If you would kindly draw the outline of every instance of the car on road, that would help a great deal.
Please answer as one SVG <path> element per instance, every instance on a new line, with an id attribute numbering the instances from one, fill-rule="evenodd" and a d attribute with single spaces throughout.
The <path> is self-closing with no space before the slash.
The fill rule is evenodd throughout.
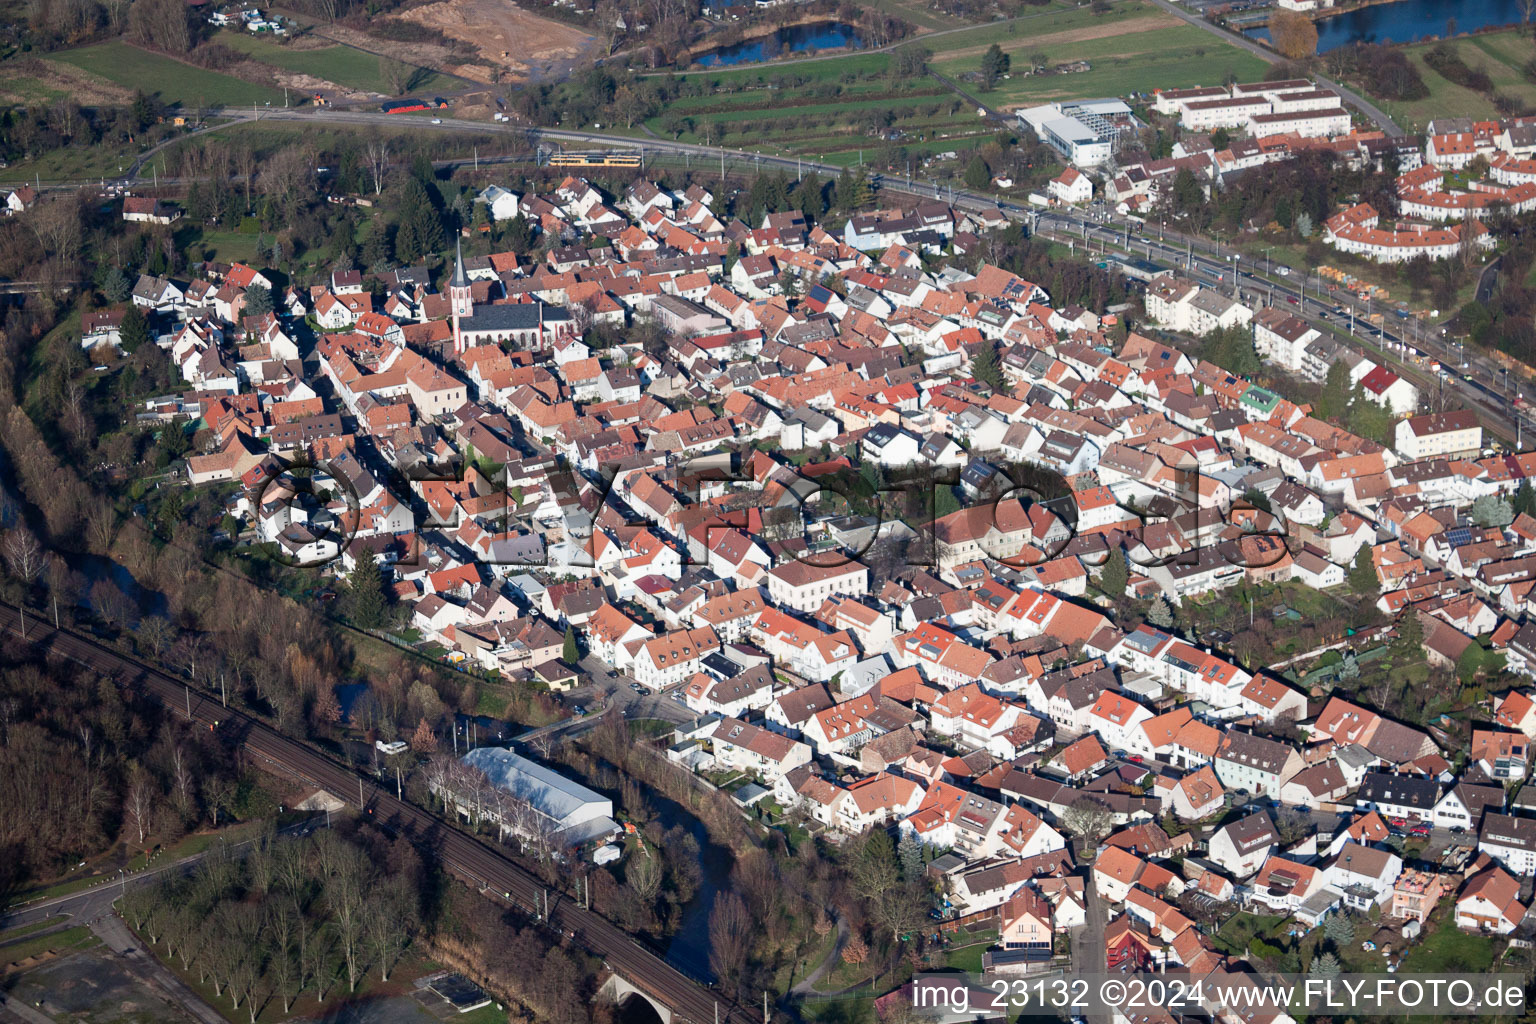
<path id="1" fill-rule="evenodd" d="M 642 686 L 636 685 L 635 692 L 642 697 L 651 695 L 651 690 Z"/>
<path id="2" fill-rule="evenodd" d="M 1282 277 L 1287 277 L 1289 273 L 1289 268 L 1284 266 L 1279 266 L 1274 269 L 1276 274 Z"/>
<path id="3" fill-rule="evenodd" d="M 630 682 L 629 687 L 633 692 L 639 693 L 642 689 L 641 685 L 636 682 Z"/>
<path id="4" fill-rule="evenodd" d="M 439 118 L 433 118 L 431 123 L 435 125 L 441 125 L 443 121 Z"/>

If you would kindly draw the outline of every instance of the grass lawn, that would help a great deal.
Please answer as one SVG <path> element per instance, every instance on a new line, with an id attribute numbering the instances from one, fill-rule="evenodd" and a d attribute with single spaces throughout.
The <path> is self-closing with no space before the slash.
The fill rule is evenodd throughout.
<path id="1" fill-rule="evenodd" d="M 1525 78 L 1521 69 L 1536 56 L 1536 43 L 1527 32 L 1510 29 L 1449 41 L 1448 45 L 1473 69 L 1482 68 L 1494 83 L 1495 92 L 1511 95 L 1526 106 L 1536 106 L 1536 84 Z M 1499 117 L 1489 97 L 1451 82 L 1427 66 L 1423 58 L 1435 44 L 1425 43 L 1404 48 L 1405 53 L 1418 71 L 1430 93 L 1426 99 L 1414 101 L 1386 101 L 1381 104 L 1407 131 L 1423 131 L 1429 119 L 1436 117 L 1475 117 L 1484 119 Z"/>
<path id="2" fill-rule="evenodd" d="M 996 943 L 997 933 L 990 930 L 964 945 L 955 946 L 945 951 L 946 967 L 978 974 L 982 972 L 984 955 L 987 949 Z"/>
<path id="3" fill-rule="evenodd" d="M 251 262 L 259 259 L 257 251 L 258 235 L 232 231 L 222 231 L 194 228 L 187 234 L 186 243 L 200 243 L 209 254 L 209 258 L 227 262 Z M 183 233 L 178 231 L 178 237 Z"/>
<path id="4" fill-rule="evenodd" d="M 1288 919 L 1281 915 L 1259 915 L 1243 912 L 1235 915 L 1222 925 L 1213 938 L 1216 949 L 1231 955 L 1239 956 L 1247 954 L 1251 940 L 1256 937 L 1267 940 L 1284 930 Z"/>
<path id="5" fill-rule="evenodd" d="M 1013 75 L 985 97 L 992 105 L 1022 107 L 1054 100 L 1125 96 L 1154 89 L 1219 84 L 1229 72 L 1239 80 L 1259 80 L 1268 68 L 1268 63 L 1195 27 L 1172 19 L 1144 15 L 1123 20 L 1129 25 L 1125 33 L 1064 42 L 1072 32 L 1049 32 L 1050 40 L 1025 36 L 1008 37 L 998 42 L 1014 54 L 1015 67 L 1022 67 L 1038 46 L 1053 65 L 1081 60 L 1090 62 L 1091 71 L 1071 74 Z M 965 56 L 937 54 L 934 67 L 945 75 L 960 76 L 979 70 L 982 53 L 967 51 Z"/>
<path id="6" fill-rule="evenodd" d="M 59 922 L 52 918 L 0 931 L 0 944 L 5 944 L 13 942 L 25 936 L 56 926 Z"/>
<path id="7" fill-rule="evenodd" d="M 481 682 L 475 714 L 496 718 L 501 718 L 506 714 L 511 697 L 509 690 L 505 685 L 498 685 Z"/>
<path id="8" fill-rule="evenodd" d="M 0 182 L 32 181 L 38 177 L 44 182 L 76 182 L 116 176 L 132 162 L 140 151 L 137 145 L 119 148 L 106 144 L 91 146 L 75 146 L 48 151 L 39 158 L 31 160 L 18 160 L 10 166 L 0 169 Z"/>
<path id="9" fill-rule="evenodd" d="M 128 88 L 142 90 L 173 106 L 217 106 L 272 102 L 281 103 L 284 97 L 281 90 L 245 82 L 230 76 L 200 68 L 140 49 L 118 40 L 61 52 L 46 58 L 74 66 Z"/>
<path id="10" fill-rule="evenodd" d="M 1400 969 L 1405 973 L 1476 973 L 1490 970 L 1500 941 L 1492 937 L 1466 934 L 1441 920 L 1438 928 L 1427 929 L 1418 943 L 1405 956 Z"/>
<path id="11" fill-rule="evenodd" d="M 940 61 L 957 51 L 978 51 L 972 56 L 977 56 L 994 42 L 1011 55 L 1028 54 L 1036 39 L 1051 43 L 1050 38 L 1062 33 L 1078 33 L 1110 30 L 1104 27 L 1159 13 L 1158 8 L 1144 0 L 1122 0 L 1104 15 L 1095 15 L 1086 7 L 1060 5 L 1028 14 L 1002 24 L 981 25 L 971 30 L 956 32 L 934 39 L 922 41 Z M 1166 15 L 1167 24 L 1178 24 L 1177 19 Z M 1058 59 L 1052 50 L 1051 60 Z"/>
<path id="12" fill-rule="evenodd" d="M 275 37 L 228 30 L 217 34 L 215 41 L 272 66 L 326 80 L 348 88 L 390 95 L 392 90 L 379 71 L 379 57 L 343 44 L 313 49 L 301 49 L 279 43 Z M 430 69 L 422 68 L 417 71 L 407 85 L 407 92 L 432 90 L 442 83 L 442 77 Z"/>
<path id="13" fill-rule="evenodd" d="M 84 926 L 77 926 L 0 946 L 0 963 L 10 964 L 52 951 L 62 951 L 88 948 L 99 944 L 99 940 Z"/>
<path id="14" fill-rule="evenodd" d="M 658 136 L 671 138 L 681 126 L 681 140 L 749 149 L 800 155 L 841 165 L 853 165 L 894 144 L 916 154 L 962 148 L 993 136 L 994 127 L 975 121 L 973 107 L 932 77 L 896 81 L 885 74 L 892 60 L 888 54 L 861 54 L 838 60 L 786 66 L 763 65 L 732 71 L 694 71 L 677 76 L 685 92 L 645 125 Z M 882 127 L 901 134 L 894 142 L 876 137 Z"/>

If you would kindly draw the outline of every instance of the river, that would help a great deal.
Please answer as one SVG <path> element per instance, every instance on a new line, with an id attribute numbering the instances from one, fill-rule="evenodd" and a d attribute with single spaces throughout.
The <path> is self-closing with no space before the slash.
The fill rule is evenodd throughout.
<path id="1" fill-rule="evenodd" d="M 861 48 L 864 44 L 856 25 L 840 22 L 823 22 L 782 28 L 769 35 L 749 39 L 702 53 L 696 57 L 696 64 L 706 67 L 721 67 L 762 61 L 783 53 L 846 48 Z"/>
<path id="2" fill-rule="evenodd" d="M 1457 32 L 1469 32 L 1488 27 L 1520 23 L 1522 17 L 1518 0 L 1397 0 L 1393 2 L 1365 7 L 1317 21 L 1319 53 L 1358 42 L 1403 43 L 1446 34 L 1447 20 L 1454 17 Z M 1267 29 L 1259 28 L 1247 32 L 1250 37 L 1268 39 Z"/>

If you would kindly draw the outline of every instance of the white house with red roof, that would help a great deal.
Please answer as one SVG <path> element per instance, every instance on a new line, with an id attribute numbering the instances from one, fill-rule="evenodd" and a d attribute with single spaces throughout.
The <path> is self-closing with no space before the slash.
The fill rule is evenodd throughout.
<path id="1" fill-rule="evenodd" d="M 1050 181 L 1047 187 L 1048 194 L 1064 204 L 1073 205 L 1084 203 L 1092 199 L 1093 191 L 1092 180 L 1085 174 L 1070 165 L 1063 173 Z"/>
<path id="2" fill-rule="evenodd" d="M 1407 415 L 1417 410 L 1421 396 L 1417 388 L 1387 367 L 1378 365 L 1361 379 L 1360 385 L 1366 397 L 1371 401 L 1388 409 L 1395 415 Z"/>

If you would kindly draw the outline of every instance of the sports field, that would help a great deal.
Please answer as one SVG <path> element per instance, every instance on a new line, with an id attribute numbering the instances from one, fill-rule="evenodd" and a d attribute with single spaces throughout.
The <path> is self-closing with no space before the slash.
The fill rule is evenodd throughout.
<path id="1" fill-rule="evenodd" d="M 51 54 L 47 59 L 76 67 L 130 90 L 141 89 L 156 96 L 166 104 L 185 107 L 200 106 L 249 105 L 253 103 L 283 102 L 282 90 L 249 83 L 227 75 L 194 66 L 117 41 L 112 41 Z"/>

